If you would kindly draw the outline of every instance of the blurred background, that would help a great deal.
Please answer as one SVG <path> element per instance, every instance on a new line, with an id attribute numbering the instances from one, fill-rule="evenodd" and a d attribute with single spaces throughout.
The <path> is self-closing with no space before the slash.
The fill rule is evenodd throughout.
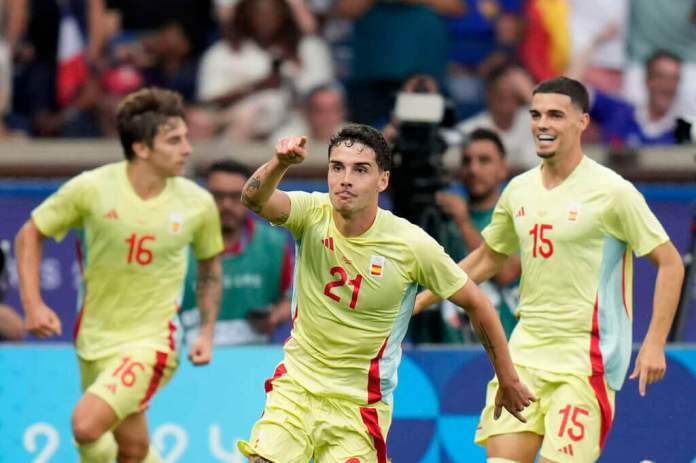
<path id="1" fill-rule="evenodd" d="M 12 239 L 32 209 L 69 177 L 86 169 L 122 159 L 113 117 L 116 104 L 125 94 L 145 86 L 160 86 L 181 92 L 187 104 L 187 120 L 194 149 L 188 174 L 204 183 L 203 175 L 212 162 L 230 158 L 253 169 L 268 159 L 279 136 L 308 134 L 311 154 L 306 163 L 291 170 L 283 188 L 325 191 L 326 145 L 331 134 L 349 121 L 371 124 L 383 131 L 396 150 L 393 184 L 382 204 L 425 228 L 457 259 L 466 252 L 454 223 L 460 210 L 437 198 L 441 191 L 457 196 L 473 216 L 476 202 L 465 169 L 473 131 L 483 128 L 495 132 L 503 142 L 505 166 L 497 170 L 502 182 L 537 163 L 527 109 L 533 86 L 541 80 L 563 74 L 579 79 L 590 89 L 592 124 L 585 134 L 584 152 L 635 183 L 683 255 L 689 271 L 671 338 L 670 374 L 646 399 L 638 399 L 634 383 L 618 396 L 619 416 L 602 461 L 696 462 L 696 444 L 683 433 L 696 425 L 695 404 L 674 405 L 675 397 L 696 397 L 696 350 L 686 343 L 696 342 L 696 314 L 691 257 L 694 251 L 696 184 L 696 9 L 696 0 L 167 0 L 0 0 L 0 237 L 3 253 L 2 310 L 20 315 Z M 477 461 L 477 448 L 462 447 L 458 440 L 470 441 L 483 398 L 483 384 L 490 374 L 466 320 L 449 307 L 434 307 L 413 322 L 406 340 L 407 358 L 401 404 L 398 397 L 390 443 L 396 461 Z M 66 417 L 48 420 L 51 401 L 43 408 L 22 408 L 30 392 L 43 394 L 45 378 L 26 372 L 28 363 L 45 364 L 48 343 L 55 343 L 60 382 L 76 381 L 75 364 L 65 344 L 71 341 L 71 329 L 39 346 L 19 329 L 4 335 L 12 343 L 0 349 L 0 461 L 70 461 L 72 453 Z M 157 415 L 154 423 L 175 420 L 180 428 L 165 428 L 161 444 L 172 461 L 242 461 L 231 447 L 233 433 L 225 437 L 217 454 L 208 448 L 208 436 L 187 435 L 198 425 L 207 430 L 217 421 L 204 413 L 187 421 L 183 397 L 202 386 L 184 370 L 171 387 L 152 408 L 174 413 Z M 48 304 L 58 311 L 66 328 L 74 325 L 79 274 L 73 235 L 61 244 L 49 243 L 43 256 L 41 288 Z M 655 269 L 644 259 L 636 261 L 633 305 L 635 343 L 642 341 L 650 316 Z M 222 354 L 229 362 L 210 367 L 228 383 L 237 362 L 258 368 L 242 359 L 254 355 L 273 359 L 281 350 L 272 346 Z M 514 281 L 498 292 L 510 317 L 516 302 Z M 248 411 L 250 418 L 226 419 L 241 438 L 257 410 Z M 232 397 L 263 393 L 257 384 L 234 384 Z M 289 324 L 278 323 L 270 337 L 271 344 L 285 340 Z M 72 404 L 80 389 L 71 382 L 61 388 Z M 172 450 L 184 436 L 191 440 L 179 456 Z M 425 386 L 433 403 L 416 405 Z M 656 421 L 648 425 L 636 414 L 636 407 Z M 59 436 L 58 447 L 47 453 L 52 436 Z M 447 397 L 462 393 L 461 404 Z"/>

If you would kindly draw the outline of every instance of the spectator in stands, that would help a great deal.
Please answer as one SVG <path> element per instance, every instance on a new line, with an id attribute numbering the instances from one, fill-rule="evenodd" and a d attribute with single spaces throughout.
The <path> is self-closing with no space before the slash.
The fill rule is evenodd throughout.
<path id="1" fill-rule="evenodd" d="M 481 231 L 491 222 L 494 209 L 508 175 L 504 145 L 495 131 L 484 128 L 478 128 L 466 135 L 466 141 L 461 152 L 461 166 L 456 175 L 456 179 L 464 186 L 466 197 L 453 192 L 439 192 L 436 198 L 441 210 L 450 217 L 447 236 L 452 237 L 448 243 L 442 243 L 449 255 L 459 261 L 482 243 Z M 517 321 L 514 312 L 516 307 L 519 289 L 518 282 L 521 268 L 519 256 L 512 256 L 503 266 L 500 272 L 490 280 L 479 285 L 481 289 L 486 293 L 497 309 L 503 327 L 508 339 Z M 451 327 L 456 328 L 459 341 L 471 341 L 474 331 L 460 316 L 461 312 L 449 303 L 443 302 L 443 314 Z"/>
<path id="2" fill-rule="evenodd" d="M 0 250 L 0 341 L 20 341 L 25 337 L 26 333 L 23 320 L 13 308 L 2 302 L 5 298 L 5 294 L 8 287 L 8 275 L 6 265 L 7 260 L 6 255 L 9 245 L 10 244 L 3 240 Z"/>
<path id="3" fill-rule="evenodd" d="M 192 135 L 203 136 L 222 133 L 232 140 L 246 140 L 264 138 L 286 121 L 295 93 L 302 94 L 319 84 L 331 80 L 333 76 L 329 51 L 324 42 L 317 37 L 303 34 L 287 0 L 241 0 L 237 3 L 230 23 L 224 25 L 224 39 L 217 42 L 202 57 L 198 80 L 198 99 L 206 108 L 191 112 Z"/>
<path id="4" fill-rule="evenodd" d="M 290 319 L 290 304 L 288 294 L 291 283 L 293 266 L 290 242 L 285 233 L 253 218 L 241 201 L 241 190 L 251 173 L 246 167 L 233 161 L 221 161 L 213 164 L 209 169 L 207 177 L 207 187 L 215 199 L 220 215 L 225 249 L 222 254 L 223 278 L 223 290 L 218 320 L 215 326 L 214 343 L 219 345 L 268 343 L 275 329 Z M 195 296 L 196 275 L 195 265 L 191 265 L 185 281 L 185 287 L 180 316 L 186 331 L 187 339 L 196 339 L 199 319 Z"/>
<path id="5" fill-rule="evenodd" d="M 528 106 L 532 92 L 533 84 L 530 77 L 521 67 L 511 64 L 505 64 L 493 70 L 486 78 L 486 93 L 487 109 L 480 113 L 460 123 L 456 128 L 461 132 L 466 134 L 477 128 L 487 128 L 495 131 L 503 141 L 507 155 L 507 161 L 510 166 L 517 168 L 527 168 L 537 164 L 538 160 L 531 132 L 529 128 L 530 119 Z"/>
<path id="6" fill-rule="evenodd" d="M 629 147 L 634 148 L 647 145 L 676 143 L 674 132 L 679 111 L 679 103 L 676 97 L 681 75 L 682 62 L 678 56 L 663 50 L 658 50 L 649 57 L 645 63 L 645 86 L 647 93 L 647 100 L 643 103 L 635 105 L 619 97 L 609 95 L 595 88 L 590 87 L 591 103 L 590 117 L 599 127 L 600 141 L 615 148 Z M 599 34 L 586 51 L 581 54 L 568 72 L 569 77 L 578 78 L 584 75 L 585 68 L 596 50 L 607 36 L 606 34 Z"/>
<path id="7" fill-rule="evenodd" d="M 395 96 L 404 81 L 415 74 L 433 75 L 442 87 L 444 80 L 448 56 L 448 41 L 445 17 L 460 15 L 465 11 L 465 2 L 461 0 L 421 0 L 417 2 L 408 0 L 396 0 L 387 2 L 371 0 L 337 0 L 334 12 L 340 16 L 354 20 L 353 64 L 348 88 L 351 120 L 381 127 L 388 123 L 391 110 L 394 106 Z"/>
<path id="8" fill-rule="evenodd" d="M 301 112 L 297 112 L 291 116 L 289 122 L 274 133 L 268 140 L 275 144 L 278 139 L 300 133 L 307 134 L 310 142 L 328 144 L 332 134 L 340 130 L 341 126 L 346 123 L 345 95 L 343 89 L 336 83 L 328 83 L 316 87 L 309 92 L 304 100 Z"/>

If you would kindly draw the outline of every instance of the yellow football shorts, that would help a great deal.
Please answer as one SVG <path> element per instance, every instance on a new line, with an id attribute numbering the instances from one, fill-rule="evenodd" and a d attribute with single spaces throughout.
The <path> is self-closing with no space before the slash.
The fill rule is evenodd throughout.
<path id="1" fill-rule="evenodd" d="M 178 365 L 177 357 L 175 352 L 162 352 L 149 348 L 133 348 L 126 351 L 106 357 L 94 360 L 79 359 L 81 374 L 81 380 L 82 390 L 96 395 L 108 403 L 115 412 L 120 420 L 134 413 L 146 410 L 149 402 L 153 395 L 171 379 Z"/>
<path id="2" fill-rule="evenodd" d="M 363 406 L 347 400 L 319 397 L 310 393 L 287 375 L 283 374 L 266 383 L 267 394 L 266 405 L 262 418 L 257 421 L 252 430 L 250 441 L 238 441 L 238 449 L 247 456 L 257 455 L 276 463 L 306 463 L 313 458 L 315 463 L 387 463 L 386 450 L 386 437 L 391 422 L 392 408 L 384 402 Z M 284 370 L 281 365 L 276 372 Z"/>
<path id="3" fill-rule="evenodd" d="M 494 420 L 495 399 L 498 383 L 495 377 L 488 384 L 486 402 L 475 437 L 475 443 L 485 446 L 488 438 L 495 435 L 523 432 L 532 432 L 544 437 L 540 453 L 543 457 L 560 463 L 573 462 L 590 462 L 598 459 L 613 420 L 615 392 L 607 386 L 603 376 L 586 377 L 575 375 L 557 373 L 516 365 L 519 376 L 538 400 L 523 411 L 523 416 L 527 419 L 527 423 L 522 423 L 504 409 L 499 420 Z"/>

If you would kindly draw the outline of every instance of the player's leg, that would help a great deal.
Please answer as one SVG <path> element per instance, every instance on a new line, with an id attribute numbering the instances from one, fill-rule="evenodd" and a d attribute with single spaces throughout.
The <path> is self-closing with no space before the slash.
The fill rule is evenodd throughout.
<path id="1" fill-rule="evenodd" d="M 541 451 L 542 462 L 551 462 L 560 463 L 581 461 L 590 462 L 597 460 L 613 419 L 614 401 L 614 392 L 607 387 L 603 377 L 592 379 L 571 375 L 557 375 L 558 386 L 550 396 L 548 412 L 545 420 L 546 432 Z"/>
<path id="2" fill-rule="evenodd" d="M 282 363 L 276 371 L 276 377 L 272 380 L 267 381 L 266 386 L 267 393 L 266 404 L 262 417 L 254 424 L 249 441 L 238 441 L 237 445 L 240 451 L 253 463 L 306 463 L 311 459 L 314 449 L 308 433 L 314 427 L 313 410 L 313 397 L 296 382 L 283 373 Z"/>
<path id="3" fill-rule="evenodd" d="M 527 423 L 522 423 L 504 409 L 498 420 L 494 420 L 495 400 L 498 387 L 498 383 L 495 377 L 488 384 L 486 396 L 486 401 L 476 433 L 475 442 L 486 447 L 487 461 L 495 461 L 495 459 L 501 459 L 519 463 L 533 463 L 542 443 L 544 432 L 544 416 L 547 403 L 544 397 L 548 386 L 543 380 L 539 378 L 537 370 L 515 365 L 521 380 L 526 384 L 538 399 L 523 411 L 523 416 L 527 419 Z"/>
<path id="4" fill-rule="evenodd" d="M 362 407 L 348 401 L 335 399 L 322 399 L 316 427 L 312 435 L 316 446 L 314 457 L 315 463 L 388 463 L 386 438 L 392 421 L 392 407 L 383 402 Z"/>
<path id="5" fill-rule="evenodd" d="M 135 349 L 126 353 L 121 353 L 98 361 L 80 362 L 83 374 L 83 388 L 88 389 L 73 413 L 73 429 L 84 463 L 101 463 L 102 461 L 110 463 L 114 459 L 102 459 L 102 453 L 96 455 L 97 449 L 105 453 L 106 441 L 115 442 L 109 431 L 127 417 L 145 410 L 156 391 L 170 380 L 177 366 L 177 360 L 174 352 L 166 353 L 155 351 L 151 349 Z M 116 446 L 112 445 L 110 450 L 116 456 Z"/>
<path id="6" fill-rule="evenodd" d="M 156 451 L 150 445 L 147 421 L 144 412 L 140 412 L 127 416 L 114 430 L 114 435 L 115 439 L 118 444 L 118 451 L 117 462 L 122 463 L 162 463 L 162 460 Z"/>

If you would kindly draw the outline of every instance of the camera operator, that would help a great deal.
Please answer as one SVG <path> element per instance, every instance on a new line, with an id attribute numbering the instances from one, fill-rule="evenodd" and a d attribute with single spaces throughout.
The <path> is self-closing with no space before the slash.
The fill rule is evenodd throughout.
<path id="1" fill-rule="evenodd" d="M 0 341 L 20 341 L 25 337 L 26 333 L 22 319 L 14 309 L 3 303 L 9 284 L 8 274 L 6 266 L 9 259 L 9 241 L 3 240 L 0 244 Z"/>

